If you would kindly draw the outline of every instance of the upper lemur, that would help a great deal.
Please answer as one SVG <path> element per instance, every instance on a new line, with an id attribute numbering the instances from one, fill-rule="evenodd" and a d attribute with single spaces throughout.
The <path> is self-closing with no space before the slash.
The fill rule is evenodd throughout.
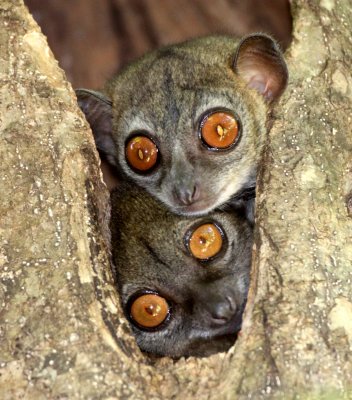
<path id="1" fill-rule="evenodd" d="M 164 48 L 150 53 L 133 63 L 108 83 L 103 93 L 85 90 L 77 90 L 79 103 L 92 127 L 98 149 L 104 154 L 109 162 L 115 165 L 125 178 L 136 183 L 161 201 L 174 213 L 186 215 L 202 215 L 229 201 L 240 197 L 242 193 L 255 186 L 257 167 L 264 142 L 268 118 L 273 104 L 285 89 L 288 77 L 287 67 L 277 44 L 272 38 L 261 34 L 247 36 L 240 41 L 227 37 L 207 37 Z"/>
<path id="2" fill-rule="evenodd" d="M 252 245 L 252 227 L 244 217 L 233 212 L 217 211 L 201 217 L 187 217 L 173 214 L 154 198 L 137 186 L 130 183 L 124 182 L 111 193 L 111 219 L 112 251 L 115 267 L 116 280 L 121 297 L 124 310 L 131 323 L 138 345 L 146 352 L 175 357 L 195 355 L 204 356 L 219 351 L 225 351 L 233 344 L 240 327 L 248 290 Z"/>

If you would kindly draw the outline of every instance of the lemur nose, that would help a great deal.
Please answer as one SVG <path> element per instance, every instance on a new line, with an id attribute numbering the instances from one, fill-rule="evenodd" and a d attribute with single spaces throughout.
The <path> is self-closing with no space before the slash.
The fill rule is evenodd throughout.
<path id="1" fill-rule="evenodd" d="M 196 184 L 188 186 L 183 186 L 175 188 L 175 195 L 180 202 L 185 205 L 189 205 L 198 200 L 199 198 L 200 193 L 199 188 Z"/>
<path id="2" fill-rule="evenodd" d="M 233 300 L 228 296 L 224 299 L 225 300 L 213 304 L 210 311 L 211 317 L 213 322 L 214 322 L 218 325 L 222 325 L 227 323 L 233 318 L 236 313 L 237 308 Z"/>

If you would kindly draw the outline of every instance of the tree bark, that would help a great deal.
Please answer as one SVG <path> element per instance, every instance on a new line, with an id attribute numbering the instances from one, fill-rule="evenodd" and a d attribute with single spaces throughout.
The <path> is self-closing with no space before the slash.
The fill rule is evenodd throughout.
<path id="1" fill-rule="evenodd" d="M 228 353 L 201 359 L 151 361 L 139 352 L 121 312 L 109 265 L 108 194 L 101 180 L 99 161 L 88 126 L 76 104 L 74 94 L 48 48 L 45 39 L 20 0 L 2 0 L 0 7 L 1 24 L 0 41 L 1 117 L 0 242 L 0 399 L 7 399 L 234 399 L 346 399 L 352 397 L 352 299 L 351 286 L 352 264 L 352 138 L 350 134 L 352 81 L 350 71 L 352 48 L 350 37 L 352 13 L 348 0 L 296 1 L 292 3 L 294 22 L 294 40 L 287 56 L 291 78 L 289 87 L 277 110 L 274 126 L 269 135 L 258 181 L 258 201 L 252 281 L 241 337 Z"/>

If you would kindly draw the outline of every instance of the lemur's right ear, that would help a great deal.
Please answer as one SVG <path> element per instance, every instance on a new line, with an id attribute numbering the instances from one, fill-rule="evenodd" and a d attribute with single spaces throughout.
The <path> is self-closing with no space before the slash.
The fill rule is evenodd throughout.
<path id="1" fill-rule="evenodd" d="M 116 165 L 116 160 L 115 156 L 116 152 L 116 146 L 112 137 L 112 102 L 103 94 L 96 91 L 85 89 L 77 89 L 75 90 L 79 105 L 85 116 L 92 130 L 97 148 L 100 152 L 106 156 L 106 158 L 111 164 Z"/>

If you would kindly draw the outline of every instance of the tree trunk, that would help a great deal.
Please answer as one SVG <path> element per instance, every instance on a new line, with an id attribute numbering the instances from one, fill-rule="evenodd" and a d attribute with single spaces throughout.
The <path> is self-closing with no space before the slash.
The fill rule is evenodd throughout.
<path id="1" fill-rule="evenodd" d="M 0 399 L 7 399 L 232 399 L 339 399 L 352 397 L 352 295 L 351 291 L 352 259 L 352 138 L 350 133 L 352 80 L 350 72 L 352 49 L 350 34 L 352 11 L 348 0 L 295 1 L 292 5 L 294 21 L 294 40 L 287 57 L 290 71 L 290 85 L 280 104 L 274 126 L 269 135 L 259 178 L 256 235 L 251 288 L 241 336 L 230 352 L 202 359 L 182 359 L 176 362 L 165 358 L 152 362 L 139 352 L 122 315 L 109 268 L 107 212 L 108 193 L 101 181 L 98 158 L 88 126 L 76 104 L 74 94 L 48 48 L 45 40 L 20 0 L 1 0 L 0 60 L 1 98 L 0 259 Z"/>

